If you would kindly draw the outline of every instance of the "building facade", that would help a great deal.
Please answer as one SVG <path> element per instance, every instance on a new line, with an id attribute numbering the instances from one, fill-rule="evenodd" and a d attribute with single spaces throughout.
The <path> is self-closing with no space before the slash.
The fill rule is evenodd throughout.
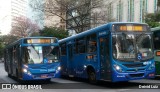
<path id="1" fill-rule="evenodd" d="M 66 16 L 67 21 L 66 25 L 67 24 L 66 28 L 70 30 L 77 30 L 78 28 L 82 28 L 80 32 L 84 31 L 88 29 L 93 28 L 100 25 L 104 24 L 108 22 L 142 22 L 140 23 L 145 22 L 145 15 L 148 13 L 153 13 L 157 12 L 157 1 L 159 0 L 102 0 L 103 3 L 102 3 L 101 7 L 95 8 L 90 10 L 90 11 L 86 12 L 86 18 L 85 21 L 89 24 L 87 24 L 79 25 L 75 24 L 78 19 L 85 15 L 81 15 L 78 10 L 80 10 L 81 6 L 84 10 L 88 10 L 85 8 L 84 7 L 86 4 L 80 6 L 75 4 L 76 5 L 69 10 L 68 9 Z M 92 1 L 93 0 L 88 0 L 88 1 L 91 1 L 90 4 L 86 5 L 89 7 L 92 7 L 92 5 L 96 5 L 92 3 Z M 80 4 L 77 2 L 81 2 L 81 0 L 75 0 L 76 2 L 74 3 Z M 87 0 L 85 0 L 84 1 L 85 3 Z M 88 21 L 86 21 L 88 19 L 90 20 Z M 83 28 L 84 26 L 86 28 Z M 87 18 L 88 16 L 89 18 Z"/>
<path id="2" fill-rule="evenodd" d="M 56 4 L 57 2 L 53 0 L 52 1 L 46 0 L 45 0 L 44 5 L 44 10 L 50 11 L 48 12 L 44 12 L 44 26 L 51 27 L 58 27 L 56 28 L 66 29 L 66 24 L 65 19 L 66 13 L 62 11 L 60 11 L 62 12 L 58 11 L 59 14 L 55 15 L 51 13 L 52 9 L 55 10 L 52 8 L 57 8 L 58 7 L 58 8 L 62 6 L 57 6 L 55 6 L 59 4 Z"/>
<path id="3" fill-rule="evenodd" d="M 27 16 L 33 23 L 37 24 L 40 29 L 42 29 L 44 26 L 44 12 L 40 11 L 36 11 L 32 6 L 33 4 L 33 6 L 37 4 L 39 5 L 43 5 L 44 1 L 42 0 L 28 0 L 27 11 Z"/>
<path id="4" fill-rule="evenodd" d="M 144 19 L 145 19 L 145 15 L 148 13 L 155 13 L 157 10 L 157 0 L 115 0 L 117 1 L 113 0 L 109 0 L 105 1 L 105 6 L 107 10 L 110 13 L 106 13 L 109 15 L 107 16 L 113 16 L 114 19 L 118 22 L 145 22 Z"/>
<path id="5" fill-rule="evenodd" d="M 27 17 L 27 8 L 28 0 L 11 0 L 11 27 L 12 29 L 16 26 L 18 21 L 22 21 L 18 19 L 20 18 L 18 17 Z"/>
<path id="6" fill-rule="evenodd" d="M 27 6 L 28 0 L 2 0 L 0 1 L 1 5 L 1 9 L 0 7 L 1 12 L 0 27 L 1 35 L 4 35 L 9 34 L 9 33 L 14 26 L 15 26 L 17 22 L 16 18 L 22 16 L 27 16 Z"/>

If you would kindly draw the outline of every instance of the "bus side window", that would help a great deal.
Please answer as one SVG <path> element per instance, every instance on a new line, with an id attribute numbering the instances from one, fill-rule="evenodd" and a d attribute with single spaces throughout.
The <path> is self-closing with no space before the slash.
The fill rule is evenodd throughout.
<path id="1" fill-rule="evenodd" d="M 79 38 L 81 39 L 77 39 L 76 42 L 76 53 L 85 53 L 85 51 L 86 43 L 85 38 Z"/>
<path id="2" fill-rule="evenodd" d="M 28 63 L 29 61 L 29 57 L 30 59 L 27 47 L 23 47 L 23 52 L 24 50 L 23 55 L 23 56 L 22 60 L 24 64 Z"/>
<path id="3" fill-rule="evenodd" d="M 97 51 L 97 45 L 96 38 L 96 34 L 93 34 L 87 37 L 87 51 L 88 53 L 92 53 Z"/>
<path id="4" fill-rule="evenodd" d="M 59 46 L 61 46 L 61 55 L 66 55 L 66 43 L 63 43 Z"/>
<path id="5" fill-rule="evenodd" d="M 14 63 L 17 63 L 17 46 L 14 46 L 12 49 L 13 58 L 12 59 Z"/>

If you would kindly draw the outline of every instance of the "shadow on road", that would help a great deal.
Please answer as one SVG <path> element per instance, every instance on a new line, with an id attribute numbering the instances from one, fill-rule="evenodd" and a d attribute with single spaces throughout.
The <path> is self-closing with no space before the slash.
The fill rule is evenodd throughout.
<path id="1" fill-rule="evenodd" d="M 98 81 L 98 83 L 96 84 L 91 84 L 87 81 L 89 80 L 79 78 L 75 78 L 63 77 L 62 80 L 66 80 L 71 81 L 71 82 L 72 83 L 66 83 L 54 82 L 54 77 L 52 81 L 39 80 L 37 81 L 19 81 L 18 85 L 19 84 L 26 85 L 42 85 L 42 88 L 45 89 L 138 89 L 139 85 L 147 85 L 147 83 L 133 82 L 119 82 L 115 83 L 102 81 Z M 12 79 L 16 80 L 16 79 L 12 77 Z M 72 82 L 73 80 L 75 83 Z"/>
<path id="2" fill-rule="evenodd" d="M 72 81 L 77 81 L 77 83 L 55 83 L 55 85 L 58 85 L 58 88 L 64 88 L 79 89 L 123 89 L 138 88 L 139 86 L 140 85 L 147 85 L 147 83 L 133 82 L 119 82 L 115 83 L 102 81 L 97 81 L 99 82 L 95 84 L 91 84 L 87 81 L 89 80 L 78 78 L 70 78 L 66 77 L 61 79 L 66 79 Z"/>

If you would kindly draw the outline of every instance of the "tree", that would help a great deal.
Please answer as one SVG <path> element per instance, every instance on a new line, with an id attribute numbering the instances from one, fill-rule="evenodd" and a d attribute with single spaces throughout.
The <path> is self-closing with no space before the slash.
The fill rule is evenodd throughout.
<path id="1" fill-rule="evenodd" d="M 36 36 L 40 36 L 40 33 L 38 32 L 34 32 L 30 35 L 31 37 Z"/>
<path id="2" fill-rule="evenodd" d="M 5 44 L 3 45 L 6 46 L 14 42 L 20 38 L 20 37 L 12 35 L 4 35 L 1 37 L 1 41 Z"/>
<path id="3" fill-rule="evenodd" d="M 0 36 L 0 58 L 2 58 L 4 54 L 3 55 L 4 51 L 4 48 L 11 43 L 12 43 L 20 38 L 16 37 L 18 36 L 8 35 L 4 35 Z"/>
<path id="4" fill-rule="evenodd" d="M 3 56 L 3 52 L 4 46 L 2 39 L 2 35 L 0 38 L 0 58 L 4 57 Z"/>
<path id="5" fill-rule="evenodd" d="M 45 0 L 44 4 L 38 0 L 33 0 L 30 5 L 35 11 L 37 11 L 44 12 L 46 16 L 57 16 L 61 18 L 61 20 L 65 21 L 66 23 L 67 29 L 75 30 L 77 34 L 78 33 L 84 31 L 87 27 L 89 30 L 91 23 L 92 25 L 91 21 L 96 21 L 94 20 L 98 19 L 98 21 L 104 23 L 104 21 L 107 22 L 105 17 L 105 20 L 104 18 L 106 14 L 102 11 L 103 12 L 98 12 L 102 10 L 103 10 L 103 0 Z M 100 16 L 97 16 L 98 15 Z"/>
<path id="6" fill-rule="evenodd" d="M 64 30 L 54 27 L 44 27 L 44 29 L 40 31 L 40 35 L 42 36 L 55 37 L 59 38 L 60 39 L 64 38 L 68 36 L 68 32 Z"/>
<path id="7" fill-rule="evenodd" d="M 149 25 L 151 28 L 160 26 L 160 13 L 154 13 L 156 14 L 152 13 L 150 13 L 145 16 L 145 21 L 148 25 L 149 23 Z"/>
<path id="8" fill-rule="evenodd" d="M 160 6 L 160 0 L 158 0 L 158 1 L 157 5 Z"/>
<path id="9" fill-rule="evenodd" d="M 40 31 L 39 30 L 39 28 L 37 24 L 33 23 L 32 22 L 29 18 L 23 17 L 17 17 L 13 19 L 17 22 L 15 23 L 14 24 L 14 25 L 10 33 L 15 36 L 21 37 L 25 37 L 29 36 L 34 32 Z"/>

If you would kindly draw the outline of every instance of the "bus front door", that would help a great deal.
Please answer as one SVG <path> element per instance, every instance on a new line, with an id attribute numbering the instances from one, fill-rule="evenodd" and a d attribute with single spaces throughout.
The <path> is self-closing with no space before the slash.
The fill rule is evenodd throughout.
<path id="1" fill-rule="evenodd" d="M 68 69 L 68 73 L 69 77 L 73 77 L 74 75 L 73 76 L 74 72 L 74 66 L 73 62 L 74 64 L 73 59 L 73 47 L 70 43 L 68 46 L 68 61 L 67 59 L 68 62 L 68 66 L 67 64 Z"/>
<path id="2" fill-rule="evenodd" d="M 100 54 L 100 64 L 101 70 L 100 68 L 101 72 L 101 79 L 104 80 L 111 80 L 111 70 L 110 65 L 109 50 L 109 38 L 104 37 L 102 38 L 103 37 L 99 38 L 100 46 L 100 51 L 99 49 L 100 53 L 99 56 Z"/>

